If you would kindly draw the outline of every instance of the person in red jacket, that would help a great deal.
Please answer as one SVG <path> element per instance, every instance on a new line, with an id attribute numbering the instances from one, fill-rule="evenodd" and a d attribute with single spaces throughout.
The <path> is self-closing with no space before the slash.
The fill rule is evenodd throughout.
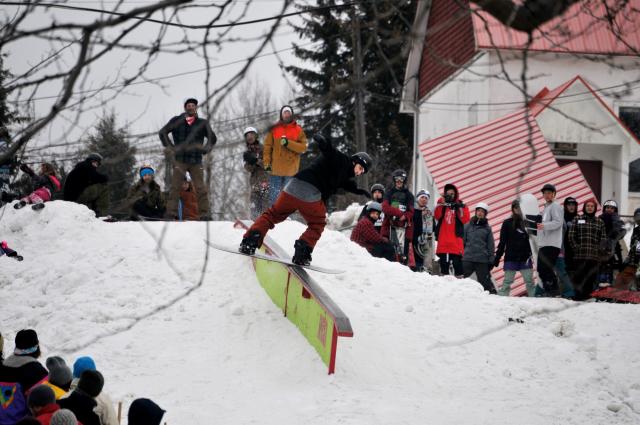
<path id="1" fill-rule="evenodd" d="M 352 241 L 367 249 L 372 256 L 386 259 L 390 261 L 395 261 L 395 251 L 388 239 L 380 235 L 376 229 L 374 224 L 378 221 L 382 212 L 382 208 L 381 204 L 375 201 L 370 201 L 366 207 L 366 215 L 362 217 L 352 231 L 351 236 Z"/>
<path id="2" fill-rule="evenodd" d="M 28 397 L 28 406 L 34 417 L 39 421 L 41 425 L 49 425 L 52 417 L 54 413 L 61 409 L 56 402 L 55 393 L 48 385 L 38 385 L 32 389 Z"/>
<path id="3" fill-rule="evenodd" d="M 462 257 L 464 253 L 464 225 L 470 221 L 470 215 L 468 207 L 460 200 L 458 190 L 456 186 L 450 183 L 445 185 L 444 190 L 444 195 L 438 199 L 434 214 L 434 218 L 437 222 L 435 229 L 436 240 L 438 241 L 437 246 L 436 253 L 439 258 L 440 268 L 441 275 L 448 275 L 450 266 L 453 265 L 454 271 L 456 277 L 463 277 Z"/>

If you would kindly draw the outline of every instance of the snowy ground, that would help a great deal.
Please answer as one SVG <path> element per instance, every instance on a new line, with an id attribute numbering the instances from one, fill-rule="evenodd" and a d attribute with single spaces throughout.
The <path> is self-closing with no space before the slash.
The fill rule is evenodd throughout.
<path id="1" fill-rule="evenodd" d="M 56 201 L 39 213 L 29 209 L 0 211 L 0 237 L 26 257 L 22 263 L 0 257 L 0 330 L 8 340 L 6 352 L 16 331 L 29 326 L 38 330 L 45 356 L 62 354 L 70 364 L 78 355 L 92 355 L 107 379 L 106 391 L 126 405 L 135 397 L 151 397 L 168 411 L 165 419 L 169 425 L 248 424 L 503 424 L 640 424 L 640 306 L 572 302 L 563 300 L 503 298 L 484 294 L 477 283 L 412 273 L 401 266 L 372 258 L 338 232 L 326 231 L 315 251 L 314 262 L 347 270 L 341 275 L 312 274 L 351 319 L 355 336 L 339 340 L 336 374 L 329 376 L 315 351 L 272 303 L 257 282 L 248 258 L 211 250 L 204 275 L 206 223 L 104 223 L 94 219 L 85 207 Z M 212 240 L 237 244 L 241 233 L 228 222 L 215 222 L 208 225 Z M 287 221 L 271 234 L 289 251 L 302 225 Z"/>

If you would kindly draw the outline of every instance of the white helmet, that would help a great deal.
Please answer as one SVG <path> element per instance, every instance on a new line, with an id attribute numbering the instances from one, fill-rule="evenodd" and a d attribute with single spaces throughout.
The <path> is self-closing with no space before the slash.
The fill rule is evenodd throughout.
<path id="1" fill-rule="evenodd" d="M 474 210 L 476 210 L 479 208 L 483 209 L 485 212 L 485 214 L 488 214 L 489 212 L 489 205 L 483 202 L 479 202 L 475 207 Z"/>
<path id="2" fill-rule="evenodd" d="M 253 127 L 248 127 L 244 130 L 243 134 L 245 137 L 248 133 L 252 132 L 256 134 L 257 136 L 258 132 L 257 129 Z"/>

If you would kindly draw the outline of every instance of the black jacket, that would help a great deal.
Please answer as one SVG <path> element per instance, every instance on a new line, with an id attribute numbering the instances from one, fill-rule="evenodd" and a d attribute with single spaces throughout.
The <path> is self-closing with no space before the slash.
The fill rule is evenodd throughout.
<path id="1" fill-rule="evenodd" d="M 98 415 L 92 410 L 97 406 L 97 402 L 91 397 L 80 390 L 76 388 L 68 397 L 60 399 L 57 402 L 61 408 L 71 410 L 75 415 L 79 422 L 82 422 L 83 425 L 100 425 L 100 420 Z"/>
<path id="2" fill-rule="evenodd" d="M 322 143 L 318 141 L 318 146 L 322 155 L 314 161 L 309 167 L 298 172 L 294 177 L 311 184 L 321 192 L 322 201 L 326 201 L 331 196 L 336 193 L 338 189 L 343 189 L 349 192 L 369 197 L 369 192 L 363 189 L 358 188 L 354 178 L 354 165 L 350 157 L 336 150 L 329 141 L 323 141 Z"/>
<path id="3" fill-rule="evenodd" d="M 208 153 L 216 143 L 217 137 L 213 131 L 208 121 L 197 117 L 191 126 L 186 123 L 186 113 L 182 114 L 174 117 L 159 131 L 159 136 L 163 146 L 175 148 L 175 159 L 182 162 L 192 164 L 201 164 L 203 154 Z M 170 132 L 174 142 L 172 144 L 168 136 Z M 207 138 L 207 145 L 203 140 Z"/>
<path id="4" fill-rule="evenodd" d="M 64 200 L 69 201 L 75 201 L 86 188 L 94 184 L 100 184 L 107 183 L 108 177 L 98 172 L 96 168 L 92 166 L 91 161 L 86 160 L 77 164 L 71 172 L 67 176 L 64 187 Z"/>
<path id="5" fill-rule="evenodd" d="M 525 262 L 531 257 L 532 253 L 528 235 L 523 225 L 514 227 L 514 220 L 512 216 L 503 222 L 500 233 L 500 239 L 495 256 L 495 264 L 499 262 L 503 254 L 505 254 L 504 262 Z"/>

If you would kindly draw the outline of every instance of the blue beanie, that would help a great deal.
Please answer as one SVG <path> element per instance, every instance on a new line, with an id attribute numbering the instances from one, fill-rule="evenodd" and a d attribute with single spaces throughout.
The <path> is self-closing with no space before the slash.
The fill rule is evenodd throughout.
<path id="1" fill-rule="evenodd" d="M 73 378 L 79 378 L 85 370 L 96 370 L 96 366 L 94 360 L 88 356 L 78 357 L 74 363 L 73 368 Z"/>

